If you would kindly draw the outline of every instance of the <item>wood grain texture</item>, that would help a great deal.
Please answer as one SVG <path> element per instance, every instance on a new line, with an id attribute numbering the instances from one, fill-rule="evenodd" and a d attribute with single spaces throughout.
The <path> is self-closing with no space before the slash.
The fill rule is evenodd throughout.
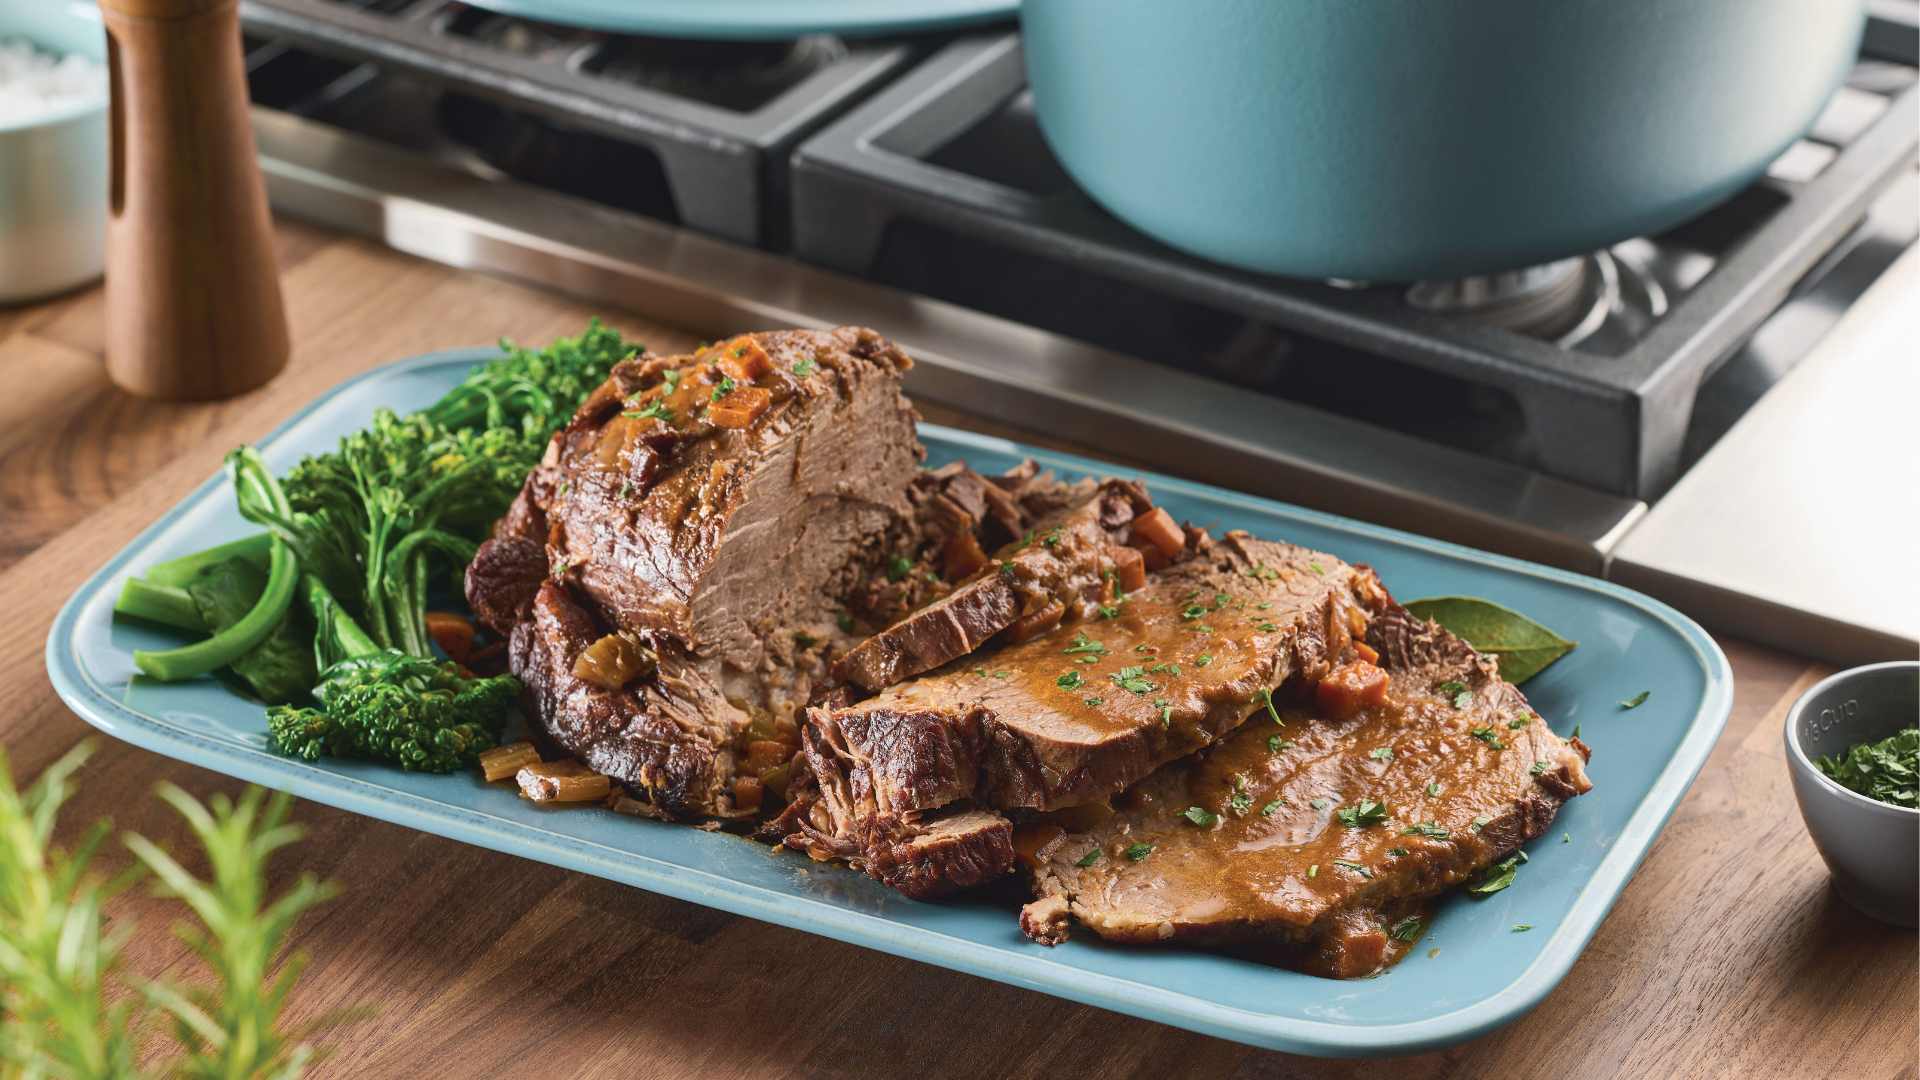
<path id="1" fill-rule="evenodd" d="M 1259 1051 L 890 957 L 315 806 L 297 810 L 311 834 L 277 866 L 338 880 L 345 893 L 301 924 L 297 943 L 314 958 L 296 1002 L 299 1017 L 362 1002 L 378 1014 L 333 1036 L 334 1053 L 315 1074 L 342 1077 L 446 1076 L 729 1077 L 788 1075 L 1346 1077 L 1624 1076 L 1909 1077 L 1916 1075 L 1916 936 L 1863 921 L 1838 902 L 1795 810 L 1777 737 L 1787 702 L 1824 671 L 1797 658 L 1728 640 L 1737 682 L 1734 716 L 1700 778 L 1572 974 L 1533 1014 L 1472 1044 L 1388 1063 L 1318 1062 Z M 287 373 L 262 389 L 220 405 L 156 408 L 118 395 L 100 369 L 97 296 L 0 314 L 0 373 L 15 390 L 0 406 L 0 593 L 10 610 L 0 626 L 0 743 L 29 777 L 89 731 L 53 696 L 39 655 L 55 609 L 88 573 L 216 466 L 231 444 L 257 436 L 342 377 L 389 359 L 508 335 L 531 342 L 578 330 L 590 311 L 543 293 L 418 262 L 361 242 L 283 227 L 282 255 L 296 350 Z M 236 787 L 229 779 L 103 740 L 62 833 L 103 814 L 172 846 L 184 834 L 168 811 L 139 794 L 164 777 L 200 794 Z M 141 920 L 130 958 L 136 972 L 193 977 L 194 963 L 164 930 L 170 909 L 138 893 L 119 900 L 114 916 Z M 688 335 L 609 314 L 615 325 L 663 350 L 691 345 Z M 929 408 L 929 418 L 1047 443 L 1048 438 Z"/>
<path id="2" fill-rule="evenodd" d="M 256 388 L 283 369 L 291 346 L 279 279 L 275 273 L 272 230 L 250 122 L 236 0 L 106 0 L 102 5 L 112 92 L 109 122 L 112 161 L 106 243 L 108 368 L 116 384 L 144 397 L 171 401 L 223 399 Z"/>

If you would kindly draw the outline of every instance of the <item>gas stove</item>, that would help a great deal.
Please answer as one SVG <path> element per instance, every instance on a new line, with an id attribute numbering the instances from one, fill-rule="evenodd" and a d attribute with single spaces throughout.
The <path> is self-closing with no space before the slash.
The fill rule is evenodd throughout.
<path id="1" fill-rule="evenodd" d="M 909 388 L 919 395 L 1196 478 L 1634 583 L 1720 626 L 1835 659 L 1912 655 L 1920 638 L 1920 596 L 1887 583 L 1918 524 L 1910 499 L 1874 498 L 1874 489 L 1913 492 L 1901 428 L 1776 448 L 1799 474 L 1810 459 L 1831 456 L 1817 486 L 1840 501 L 1770 484 L 1769 441 L 1802 439 L 1777 414 L 1835 380 L 1870 397 L 1912 385 L 1907 368 L 1840 355 L 1917 305 L 1874 298 L 1920 287 L 1920 171 L 1916 171 L 1920 2 L 1878 0 L 1858 65 L 1808 136 L 1776 160 L 1765 179 L 1674 231 L 1541 266 L 1461 280 L 1394 284 L 1296 281 L 1214 266 L 1154 243 L 1104 213 L 1070 182 L 1041 139 L 1026 94 L 1018 33 L 1006 30 L 852 42 L 822 35 L 780 42 L 685 43 L 595 33 L 507 18 L 446 0 L 243 0 L 257 131 L 275 204 L 436 259 L 541 283 L 714 334 L 775 324 L 872 324 L 905 343 L 920 360 Z M 1728 491 L 1783 522 L 1767 529 L 1800 547 L 1717 540 Z M 1848 506 L 1844 533 L 1820 528 L 1829 506 Z"/>

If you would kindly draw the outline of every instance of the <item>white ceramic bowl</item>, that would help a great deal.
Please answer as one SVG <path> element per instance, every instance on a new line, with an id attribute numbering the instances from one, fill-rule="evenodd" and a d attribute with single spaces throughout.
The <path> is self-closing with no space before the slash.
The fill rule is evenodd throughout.
<path id="1" fill-rule="evenodd" d="M 1811 838 L 1831 870 L 1836 893 L 1858 910 L 1883 922 L 1912 928 L 1920 919 L 1920 810 L 1885 804 L 1847 789 L 1825 775 L 1814 764 L 1815 757 L 1840 755 L 1859 742 L 1877 742 L 1915 723 L 1920 711 L 1920 662 L 1904 661 L 1877 664 L 1839 672 L 1809 689 L 1789 711 L 1784 732 L 1790 777 Z"/>
<path id="2" fill-rule="evenodd" d="M 102 274 L 108 196 L 108 102 L 103 100 L 66 108 L 18 124 L 0 123 L 0 304 L 24 302 L 66 291 L 97 279 Z M 61 55 L 76 54 L 104 62 L 107 47 L 95 4 L 78 0 L 20 0 L 0 3 L 0 38 L 23 38 L 44 50 Z"/>

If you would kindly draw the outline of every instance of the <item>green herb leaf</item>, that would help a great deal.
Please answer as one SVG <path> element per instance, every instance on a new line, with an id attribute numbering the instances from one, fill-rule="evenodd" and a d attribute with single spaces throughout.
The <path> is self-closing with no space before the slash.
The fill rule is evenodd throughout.
<path id="1" fill-rule="evenodd" d="M 1426 793 L 1431 797 L 1439 797 L 1443 792 L 1443 787 L 1436 782 L 1430 782 L 1426 785 Z"/>
<path id="2" fill-rule="evenodd" d="M 1529 931 L 1533 928 L 1531 924 L 1515 924 L 1512 928 L 1512 932 L 1516 933 L 1520 933 Z"/>
<path id="3" fill-rule="evenodd" d="M 1482 898 L 1490 896 L 1511 886 L 1514 882 L 1518 866 L 1525 860 L 1517 853 L 1485 869 L 1476 879 L 1467 886 L 1466 891 L 1471 895 Z"/>
<path id="4" fill-rule="evenodd" d="M 1268 736 L 1267 743 L 1269 751 L 1275 753 L 1293 746 L 1295 742 L 1276 734 Z"/>
<path id="5" fill-rule="evenodd" d="M 1847 789 L 1889 805 L 1912 808 L 1920 804 L 1920 728 L 1909 727 L 1877 742 L 1857 744 L 1841 755 L 1817 757 L 1814 762 L 1821 772 Z"/>
<path id="6" fill-rule="evenodd" d="M 1526 617 L 1487 600 L 1469 597 L 1450 596 L 1420 599 L 1408 602 L 1405 607 L 1418 617 L 1433 620 L 1480 651 L 1495 655 L 1503 678 L 1516 685 L 1524 683 L 1575 648 L 1577 643 L 1566 639 Z"/>
<path id="7" fill-rule="evenodd" d="M 1391 761 L 1394 755 L 1391 747 L 1383 746 L 1374 749 L 1368 753 L 1369 758 L 1378 760 Z"/>
<path id="8" fill-rule="evenodd" d="M 1262 807 L 1260 811 L 1261 816 L 1266 817 L 1271 817 L 1286 804 L 1284 799 L 1275 799 Z"/>
<path id="9" fill-rule="evenodd" d="M 1416 916 L 1410 916 L 1394 924 L 1389 931 L 1389 937 L 1394 940 L 1405 942 L 1411 942 L 1417 939 L 1423 925 L 1422 920 Z"/>
<path id="10" fill-rule="evenodd" d="M 1624 710 L 1635 709 L 1647 701 L 1650 696 L 1650 690 L 1644 690 L 1630 698 L 1619 702 L 1620 708 Z"/>
<path id="11" fill-rule="evenodd" d="M 1495 750 L 1503 750 L 1505 745 L 1491 727 L 1482 726 L 1471 730 L 1471 736 L 1482 741 Z"/>
<path id="12" fill-rule="evenodd" d="M 673 410 L 662 400 L 656 400 L 643 409 L 637 411 L 624 413 L 624 417 L 636 419 L 658 419 L 665 423 L 671 423 L 674 418 Z"/>
<path id="13" fill-rule="evenodd" d="M 1148 857 L 1154 850 L 1153 846 L 1143 842 L 1136 842 L 1124 849 L 1124 854 L 1130 861 L 1139 862 Z"/>
<path id="14" fill-rule="evenodd" d="M 1450 835 L 1448 830 L 1439 826 L 1434 822 L 1429 821 L 1416 824 L 1402 830 L 1402 835 L 1416 835 L 1436 839 L 1447 839 Z"/>
<path id="15" fill-rule="evenodd" d="M 1316 810 L 1324 810 L 1330 805 L 1329 800 L 1322 798 L 1316 798 L 1310 801 L 1311 807 Z"/>
<path id="16" fill-rule="evenodd" d="M 1238 790 L 1229 797 L 1228 804 L 1230 810 L 1237 816 L 1244 815 L 1252 806 L 1252 796 L 1244 790 Z"/>
<path id="17" fill-rule="evenodd" d="M 1083 685 L 1084 680 L 1080 672 L 1076 670 L 1069 670 L 1056 680 L 1056 684 L 1063 689 L 1071 690 L 1076 689 Z"/>
<path id="18" fill-rule="evenodd" d="M 1339 810 L 1336 815 L 1343 824 L 1351 828 L 1359 828 L 1383 822 L 1387 817 L 1386 807 L 1382 803 L 1371 800 L 1362 800 L 1361 802 Z"/>
<path id="19" fill-rule="evenodd" d="M 1070 644 L 1062 651 L 1068 654 L 1084 653 L 1096 656 L 1104 656 L 1108 650 L 1104 644 L 1087 636 L 1084 632 L 1077 632 Z"/>
<path id="20" fill-rule="evenodd" d="M 1091 849 L 1075 863 L 1076 867 L 1083 868 L 1090 867 L 1096 863 L 1102 855 L 1102 850 L 1097 847 Z"/>
<path id="21" fill-rule="evenodd" d="M 888 562 L 887 575 L 890 581 L 898 582 L 909 576 L 913 567 L 913 561 L 905 555 L 896 555 Z"/>
<path id="22" fill-rule="evenodd" d="M 1211 664 L 1214 658 L 1211 654 L 1201 654 L 1194 662 L 1197 667 L 1205 668 Z"/>
<path id="23" fill-rule="evenodd" d="M 1180 815 L 1193 824 L 1205 828 L 1210 828 L 1218 822 L 1218 815 L 1198 806 L 1191 806 Z"/>
<path id="24" fill-rule="evenodd" d="M 809 377 L 816 369 L 816 361 L 811 358 L 803 358 L 792 365 L 792 371 L 795 376 L 801 378 Z"/>
<path id="25" fill-rule="evenodd" d="M 1342 868 L 1366 878 L 1370 878 L 1374 875 L 1368 868 L 1361 864 L 1343 859 L 1333 859 L 1333 865 Z"/>

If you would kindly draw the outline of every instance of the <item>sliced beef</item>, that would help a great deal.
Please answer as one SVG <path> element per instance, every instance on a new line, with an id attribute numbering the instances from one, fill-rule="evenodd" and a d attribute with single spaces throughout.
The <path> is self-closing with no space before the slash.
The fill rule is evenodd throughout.
<path id="1" fill-rule="evenodd" d="M 1100 607 L 1118 598 L 1115 563 L 1134 519 L 1152 508 L 1144 488 L 1131 481 L 1111 480 L 1087 488 L 1078 501 L 1033 524 L 945 595 L 911 613 L 861 643 L 838 662 L 836 675 L 873 692 L 971 653 L 1001 632 L 1014 627 L 1025 636 L 1092 618 Z M 957 543 L 967 543 L 971 532 L 962 526 L 951 533 Z M 1011 511 L 1008 516 L 1015 525 L 1024 525 L 1025 516 Z M 982 483 L 981 491 L 1002 492 L 997 486 Z M 973 519 L 971 509 L 963 509 L 964 523 Z M 990 505 L 982 494 L 981 512 Z"/>
<path id="2" fill-rule="evenodd" d="M 797 713 L 827 679 L 826 660 L 854 643 L 843 623 L 844 597 L 917 527 L 909 492 L 919 474 L 913 411 L 899 391 L 907 356 L 869 330 L 748 334 L 685 356 L 625 361 L 583 404 L 469 569 L 469 604 L 487 625 L 510 635 L 510 668 L 526 682 L 531 719 L 550 740 L 673 817 L 741 817 L 758 811 L 767 788 L 779 794 L 798 743 Z"/>
<path id="3" fill-rule="evenodd" d="M 719 657 L 741 670 L 755 670 L 765 660 L 765 637 L 794 625 L 807 610 L 831 603 L 885 553 L 891 538 L 911 530 L 912 510 L 907 495 L 923 454 L 914 433 L 915 414 L 900 392 L 900 374 L 911 364 L 906 355 L 871 330 L 843 329 L 829 332 L 791 331 L 747 335 L 687 357 L 624 362 L 557 439 L 554 457 L 564 479 L 546 510 L 552 559 L 611 622 L 623 628 L 672 636 L 702 655 Z M 736 403 L 761 409 L 747 422 L 721 410 Z"/>
<path id="4" fill-rule="evenodd" d="M 876 865 L 885 857 L 870 838 L 900 836 L 919 816 L 944 807 L 1045 811 L 1104 799 L 1147 775 L 1160 764 L 1208 745 L 1262 708 L 1270 693 L 1290 679 L 1319 680 L 1330 672 L 1375 611 L 1391 602 L 1371 571 L 1298 547 L 1232 533 L 1160 573 L 1118 605 L 1113 617 L 1062 628 L 893 687 L 850 707 L 809 709 L 804 735 L 805 759 L 820 793 L 788 842 L 821 855 L 849 857 L 885 879 Z M 915 877 L 916 895 L 932 895 L 952 885 Z"/>
<path id="5" fill-rule="evenodd" d="M 1032 863 L 1036 901 L 1022 913 L 1022 927 L 1043 943 L 1063 940 L 1073 920 L 1105 938 L 1142 945 L 1174 941 L 1251 943 L 1269 947 L 1275 957 L 1323 974 L 1346 978 L 1376 972 L 1415 936 L 1423 901 L 1460 884 L 1546 830 L 1564 800 L 1588 790 L 1584 745 L 1557 737 L 1514 687 L 1500 680 L 1495 664 L 1440 628 L 1396 608 L 1372 620 L 1367 639 L 1391 676 L 1384 701 L 1342 719 L 1309 702 L 1282 708 L 1281 722 L 1251 721 L 1204 755 L 1167 765 L 1120 798 L 1112 813 L 1027 825 L 1020 840 Z"/>

